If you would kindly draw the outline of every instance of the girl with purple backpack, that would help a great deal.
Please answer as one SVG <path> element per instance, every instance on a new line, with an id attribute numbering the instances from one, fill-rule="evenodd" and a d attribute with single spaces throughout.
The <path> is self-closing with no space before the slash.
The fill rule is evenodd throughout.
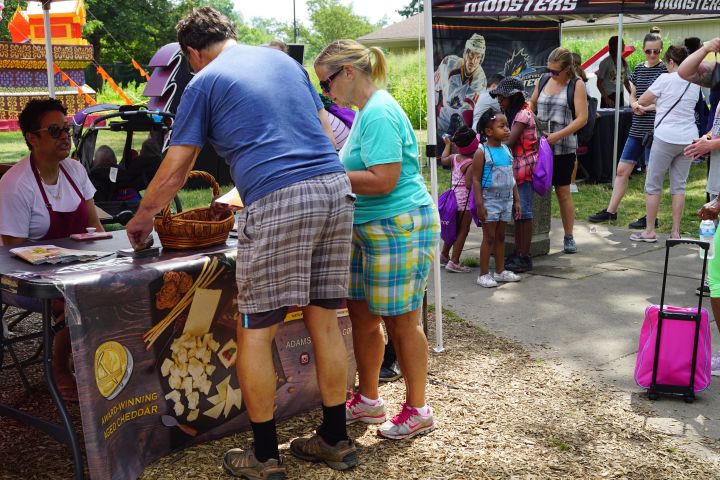
<path id="1" fill-rule="evenodd" d="M 466 180 L 469 176 L 469 168 L 473 161 L 473 156 L 479 145 L 479 141 L 476 132 L 466 126 L 461 126 L 451 138 L 447 136 L 443 137 L 445 147 L 442 153 L 441 161 L 444 166 L 452 166 L 451 187 L 455 194 L 457 206 L 456 222 L 457 228 L 457 235 L 453 243 L 443 242 L 441 254 L 441 264 L 444 264 L 447 271 L 457 273 L 467 273 L 471 271 L 469 267 L 460 264 L 460 257 L 468 234 L 469 234 L 472 217 L 469 210 L 469 189 L 466 185 Z M 451 147 L 455 143 L 458 154 L 451 154 Z M 452 256 L 449 255 L 452 246 Z"/>

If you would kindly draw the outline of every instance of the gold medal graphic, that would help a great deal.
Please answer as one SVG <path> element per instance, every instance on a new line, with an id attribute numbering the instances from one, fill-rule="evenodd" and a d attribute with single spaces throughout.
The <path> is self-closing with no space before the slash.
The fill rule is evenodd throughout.
<path id="1" fill-rule="evenodd" d="M 97 386 L 99 391 L 106 399 L 111 400 L 119 394 L 127 383 L 131 375 L 133 367 L 133 360 L 131 355 L 127 348 L 115 341 L 110 341 L 102 344 L 96 349 L 94 365 Z"/>

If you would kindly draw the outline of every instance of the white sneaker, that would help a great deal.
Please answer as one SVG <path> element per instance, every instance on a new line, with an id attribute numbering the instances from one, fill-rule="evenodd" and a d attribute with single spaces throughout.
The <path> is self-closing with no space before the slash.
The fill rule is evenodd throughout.
<path id="1" fill-rule="evenodd" d="M 498 285 L 496 281 L 490 273 L 483 275 L 477 277 L 476 283 L 481 286 L 487 288 L 497 287 Z"/>
<path id="2" fill-rule="evenodd" d="M 714 376 L 720 376 L 720 354 L 716 354 L 712 356 L 711 361 L 711 375 Z"/>
<path id="3" fill-rule="evenodd" d="M 499 274 L 495 273 L 494 272 L 492 278 L 497 282 L 517 282 L 521 280 L 520 276 L 511 271 L 506 269 Z"/>

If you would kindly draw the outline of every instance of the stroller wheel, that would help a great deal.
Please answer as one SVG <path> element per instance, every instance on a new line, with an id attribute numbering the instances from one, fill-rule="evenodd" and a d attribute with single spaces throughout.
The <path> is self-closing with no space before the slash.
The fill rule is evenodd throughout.
<path id="1" fill-rule="evenodd" d="M 133 218 L 134 214 L 133 212 L 128 210 L 124 210 L 115 215 L 115 220 L 119 223 L 123 225 L 125 225 Z"/>

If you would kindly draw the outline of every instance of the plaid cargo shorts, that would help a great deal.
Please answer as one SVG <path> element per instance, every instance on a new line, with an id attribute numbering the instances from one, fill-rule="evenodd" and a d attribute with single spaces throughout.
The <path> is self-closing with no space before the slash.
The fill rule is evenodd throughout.
<path id="1" fill-rule="evenodd" d="M 249 314 L 266 312 L 287 306 L 306 306 L 313 300 L 346 298 L 347 294 L 354 200 L 349 181 L 344 172 L 315 176 L 288 186 L 267 195 L 242 210 L 238 222 L 238 250 L 236 272 L 239 312 Z"/>

